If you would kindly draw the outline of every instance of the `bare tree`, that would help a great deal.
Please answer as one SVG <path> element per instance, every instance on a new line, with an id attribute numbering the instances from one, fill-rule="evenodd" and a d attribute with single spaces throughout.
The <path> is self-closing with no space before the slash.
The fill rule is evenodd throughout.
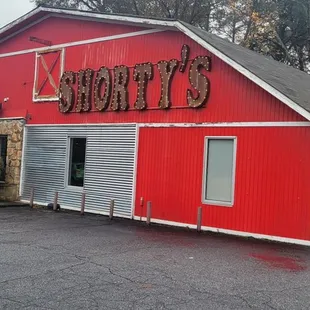
<path id="1" fill-rule="evenodd" d="M 140 0 L 117 0 L 119 1 L 111 0 L 33 0 L 38 5 L 45 5 L 53 7 L 59 7 L 79 9 L 89 10 L 98 12 L 109 13 L 131 14 L 156 17 L 161 18 L 168 18 L 179 19 L 207 30 L 209 29 L 212 22 L 212 14 L 217 4 L 218 4 L 223 0 L 154 0 L 150 1 Z"/>

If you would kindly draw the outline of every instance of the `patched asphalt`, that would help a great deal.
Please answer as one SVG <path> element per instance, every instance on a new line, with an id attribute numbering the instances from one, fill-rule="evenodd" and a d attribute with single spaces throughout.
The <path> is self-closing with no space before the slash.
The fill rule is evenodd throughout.
<path id="1" fill-rule="evenodd" d="M 82 217 L 77 213 L 55 212 L 41 209 L 32 210 L 26 207 L 0 208 L 0 309 L 161 309 L 310 309 L 310 248 L 251 240 L 206 233 L 202 234 L 178 229 L 154 226 L 148 227 L 144 224 L 125 220 L 110 221 L 104 216 L 86 215 Z"/>

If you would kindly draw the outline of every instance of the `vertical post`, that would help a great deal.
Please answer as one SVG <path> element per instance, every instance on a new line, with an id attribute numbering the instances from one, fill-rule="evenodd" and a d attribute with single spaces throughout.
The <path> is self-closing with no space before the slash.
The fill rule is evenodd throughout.
<path id="1" fill-rule="evenodd" d="M 151 201 L 148 201 L 147 204 L 147 219 L 146 221 L 147 225 L 150 225 L 151 221 L 151 215 L 152 205 Z"/>
<path id="2" fill-rule="evenodd" d="M 197 232 L 201 232 L 202 220 L 202 207 L 200 207 L 198 208 L 197 223 Z"/>
<path id="3" fill-rule="evenodd" d="M 142 217 L 143 211 L 144 200 L 142 196 L 140 199 L 141 214 L 140 215 L 140 221 L 142 221 Z"/>
<path id="4" fill-rule="evenodd" d="M 34 202 L 34 189 L 32 186 L 30 196 L 30 203 L 29 203 L 31 208 L 33 208 Z"/>
<path id="5" fill-rule="evenodd" d="M 58 192 L 56 191 L 55 193 L 53 205 L 53 211 L 56 211 L 57 210 L 58 198 Z"/>
<path id="6" fill-rule="evenodd" d="M 80 214 L 83 215 L 84 215 L 85 207 L 86 195 L 83 191 L 81 201 L 81 209 Z"/>
<path id="7" fill-rule="evenodd" d="M 113 219 L 114 211 L 115 200 L 113 198 L 110 203 L 110 210 L 109 217 L 111 221 Z"/>

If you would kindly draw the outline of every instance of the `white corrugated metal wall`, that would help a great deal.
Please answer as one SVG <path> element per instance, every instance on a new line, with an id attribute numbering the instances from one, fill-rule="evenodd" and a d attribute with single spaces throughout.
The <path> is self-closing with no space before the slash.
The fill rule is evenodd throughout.
<path id="1" fill-rule="evenodd" d="M 59 202 L 62 207 L 79 209 L 81 204 L 82 188 L 67 188 L 66 183 L 68 144 L 69 137 L 87 137 L 84 189 L 86 196 L 85 211 L 108 214 L 110 201 L 115 198 L 115 216 L 132 217 L 132 211 L 134 188 L 136 145 L 137 130 L 135 125 L 124 125 L 56 126 L 45 126 L 26 126 L 21 187 L 22 200 L 29 201 L 32 186 L 35 191 L 35 202 L 45 204 L 53 202 L 54 192 L 59 191 Z"/>

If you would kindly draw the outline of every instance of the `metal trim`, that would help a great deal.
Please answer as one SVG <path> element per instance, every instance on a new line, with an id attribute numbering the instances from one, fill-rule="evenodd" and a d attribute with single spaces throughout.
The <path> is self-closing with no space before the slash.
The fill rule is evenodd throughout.
<path id="1" fill-rule="evenodd" d="M 0 54 L 0 58 L 8 57 L 26 54 L 34 52 L 38 52 L 47 51 L 51 50 L 64 48 L 69 47 L 82 45 L 87 44 L 91 44 L 100 42 L 109 41 L 126 38 L 156 33 L 165 31 L 166 30 L 158 29 L 147 29 L 149 30 L 145 30 L 127 33 L 123 34 L 119 34 L 105 37 L 101 37 L 92 39 L 85 40 L 66 43 L 55 45 L 50 46 L 49 48 L 45 47 L 41 48 L 37 48 L 22 50 L 6 53 Z"/>
<path id="2" fill-rule="evenodd" d="M 152 127 L 156 128 L 165 127 L 310 127 L 310 123 L 309 121 L 303 122 L 289 122 L 291 121 L 284 122 L 278 121 L 280 122 L 231 122 L 197 123 L 142 123 L 138 126 L 143 127 Z"/>
<path id="3" fill-rule="evenodd" d="M 134 153 L 135 152 L 134 156 L 135 156 L 134 160 L 133 179 L 133 186 L 132 205 L 132 219 L 134 216 L 135 209 L 136 191 L 137 176 L 138 166 L 138 158 L 139 154 L 138 150 L 139 146 L 139 135 L 140 131 L 139 128 L 139 124 L 136 124 L 136 130 L 135 149 Z"/>
<path id="4" fill-rule="evenodd" d="M 22 195 L 22 191 L 24 184 L 24 174 L 25 156 L 25 148 L 27 136 L 27 130 L 28 130 L 26 126 L 24 126 L 23 129 L 23 134 L 22 151 L 21 165 L 20 176 L 19 193 L 20 198 Z"/>
<path id="5" fill-rule="evenodd" d="M 236 178 L 235 179 L 236 171 L 236 165 L 237 143 L 237 137 L 235 136 L 206 136 L 204 139 L 204 147 L 203 168 L 202 191 L 202 204 L 218 206 L 227 207 L 233 207 L 234 203 L 235 190 L 235 186 Z M 208 141 L 211 140 L 233 140 L 233 156 L 232 179 L 232 184 L 231 201 L 229 202 L 206 199 L 206 182 L 208 162 Z"/>

